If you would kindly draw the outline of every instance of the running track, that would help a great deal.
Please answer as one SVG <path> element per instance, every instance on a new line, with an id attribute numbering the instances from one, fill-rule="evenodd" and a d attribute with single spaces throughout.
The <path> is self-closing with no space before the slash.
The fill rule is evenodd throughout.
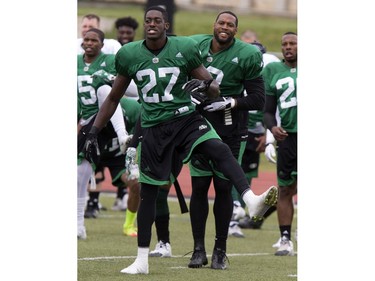
<path id="1" fill-rule="evenodd" d="M 251 187 L 255 194 L 260 194 L 272 185 L 277 185 L 276 176 L 276 172 L 259 172 L 258 178 L 253 179 Z M 182 191 L 185 197 L 189 199 L 191 192 L 191 187 L 190 174 L 187 165 L 184 165 L 182 170 L 178 178 Z M 116 188 L 111 183 L 111 177 L 108 169 L 105 169 L 105 180 L 103 183 L 101 190 L 105 192 L 116 192 Z M 209 198 L 212 199 L 214 198 L 214 189 L 212 186 L 209 190 Z M 171 196 L 176 196 L 174 187 L 171 187 L 169 194 Z"/>

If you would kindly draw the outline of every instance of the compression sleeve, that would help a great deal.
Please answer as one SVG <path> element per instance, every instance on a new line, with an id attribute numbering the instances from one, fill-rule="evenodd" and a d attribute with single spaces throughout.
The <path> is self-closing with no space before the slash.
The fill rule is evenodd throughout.
<path id="1" fill-rule="evenodd" d="M 264 81 L 262 76 L 260 76 L 256 78 L 251 80 L 246 80 L 244 83 L 244 87 L 247 93 L 247 96 L 239 98 L 236 98 L 236 108 L 242 110 L 262 110 L 264 109 L 265 99 L 265 94 Z"/>

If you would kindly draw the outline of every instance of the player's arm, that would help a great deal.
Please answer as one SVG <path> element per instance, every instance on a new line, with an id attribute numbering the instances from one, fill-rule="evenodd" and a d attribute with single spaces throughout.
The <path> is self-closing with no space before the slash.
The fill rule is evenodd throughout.
<path id="1" fill-rule="evenodd" d="M 264 81 L 262 76 L 258 76 L 260 77 L 250 80 L 248 80 L 244 81 L 244 87 L 247 93 L 246 97 L 235 98 L 235 105 L 232 107 L 242 110 L 262 110 L 264 109 L 265 101 L 265 94 Z"/>
<path id="2" fill-rule="evenodd" d="M 118 74 L 115 79 L 113 83 L 112 88 L 108 96 L 105 100 L 100 108 L 90 132 L 96 134 L 105 126 L 115 112 L 120 100 L 123 96 L 123 94 L 129 85 L 131 81 L 131 79 L 122 75 Z"/>
<path id="3" fill-rule="evenodd" d="M 272 128 L 278 125 L 277 124 L 277 123 L 275 115 L 276 113 L 277 104 L 277 100 L 275 96 L 271 95 L 266 95 L 264 113 L 264 122 L 267 128 L 272 132 Z"/>
<path id="4" fill-rule="evenodd" d="M 199 92 L 204 92 L 210 100 L 218 97 L 220 94 L 219 85 L 216 80 L 213 79 L 211 75 L 203 65 L 201 64 L 196 68 L 192 70 L 190 74 L 194 79 L 189 81 L 187 84 L 197 82 L 195 83 L 201 82 L 199 87 L 203 88 L 202 89 L 198 89 Z M 196 79 L 200 80 L 202 81 L 193 81 Z"/>

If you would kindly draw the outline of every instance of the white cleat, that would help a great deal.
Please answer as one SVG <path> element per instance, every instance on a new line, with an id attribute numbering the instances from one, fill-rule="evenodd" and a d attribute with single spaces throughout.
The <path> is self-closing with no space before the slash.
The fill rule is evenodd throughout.
<path id="1" fill-rule="evenodd" d="M 292 256 L 294 255 L 293 242 L 287 238 L 288 237 L 283 236 L 280 241 L 280 245 L 278 249 L 275 253 L 276 256 Z"/>
<path id="2" fill-rule="evenodd" d="M 156 245 L 154 250 L 149 253 L 149 257 L 171 257 L 172 255 L 172 251 L 170 243 L 164 243 L 163 241 L 159 241 Z"/>
<path id="3" fill-rule="evenodd" d="M 149 267 L 147 262 L 142 262 L 136 259 L 133 264 L 121 270 L 120 272 L 126 274 L 148 274 L 149 272 Z"/>
<path id="4" fill-rule="evenodd" d="M 78 240 L 86 240 L 87 236 L 86 234 L 86 230 L 84 226 L 79 228 L 78 229 L 77 236 Z"/>
<path id="5" fill-rule="evenodd" d="M 281 237 L 280 237 L 277 242 L 272 245 L 273 248 L 279 248 L 280 247 Z"/>
<path id="6" fill-rule="evenodd" d="M 238 221 L 242 218 L 244 218 L 246 214 L 245 209 L 241 206 L 240 202 L 236 201 L 237 202 L 233 202 L 233 207 L 232 220 L 237 221 Z"/>
<path id="7" fill-rule="evenodd" d="M 263 219 L 265 214 L 269 208 L 275 205 L 276 205 L 278 196 L 278 190 L 276 186 L 271 186 L 270 188 L 266 190 L 263 194 L 253 196 L 248 206 L 249 214 L 250 218 L 254 219 L 255 221 Z"/>

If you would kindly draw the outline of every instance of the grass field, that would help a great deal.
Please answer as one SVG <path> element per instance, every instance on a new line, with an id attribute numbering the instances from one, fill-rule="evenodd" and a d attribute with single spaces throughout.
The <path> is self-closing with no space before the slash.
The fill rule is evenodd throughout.
<path id="1" fill-rule="evenodd" d="M 275 281 L 297 280 L 297 256 L 278 257 L 274 256 L 275 249 L 271 245 L 277 241 L 279 236 L 276 213 L 274 213 L 265 221 L 261 230 L 244 229 L 245 238 L 228 237 L 227 255 L 229 259 L 229 267 L 226 271 L 214 270 L 209 268 L 214 239 L 214 231 L 212 206 L 210 202 L 210 212 L 206 230 L 206 246 L 209 262 L 207 267 L 199 269 L 191 269 L 187 267 L 191 254 L 186 254 L 192 250 L 193 244 L 189 218 L 189 214 L 180 214 L 178 204 L 172 197 L 169 202 L 171 215 L 170 230 L 173 258 L 149 258 L 149 275 L 125 275 L 119 272 L 134 261 L 137 251 L 137 238 L 127 237 L 122 234 L 122 226 L 124 219 L 124 213 L 109 210 L 101 212 L 101 216 L 96 219 L 89 219 L 85 221 L 88 237 L 85 241 L 78 240 L 78 281 L 151 280 L 172 280 L 177 281 L 202 280 L 231 280 Z M 101 203 L 109 208 L 114 202 L 114 194 L 102 194 Z M 157 242 L 154 226 L 151 246 L 152 250 Z M 297 208 L 293 224 L 293 237 L 296 229 Z M 295 250 L 297 253 L 297 243 L 294 241 Z"/>

